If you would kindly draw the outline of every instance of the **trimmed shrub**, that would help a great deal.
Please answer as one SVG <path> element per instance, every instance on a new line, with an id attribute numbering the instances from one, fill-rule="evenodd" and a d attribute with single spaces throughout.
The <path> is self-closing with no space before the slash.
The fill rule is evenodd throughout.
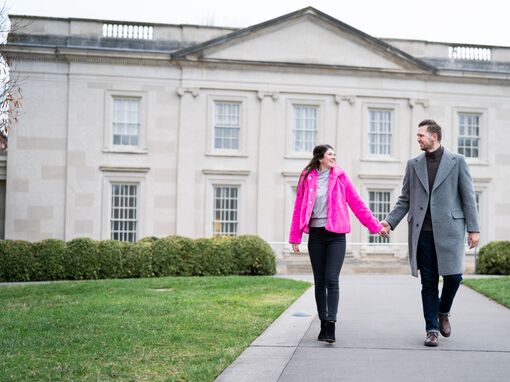
<path id="1" fill-rule="evenodd" d="M 139 240 L 138 239 L 138 243 L 151 243 L 151 244 L 159 240 L 159 238 L 154 236 L 147 236 L 149 237 L 145 237 Z"/>
<path id="2" fill-rule="evenodd" d="M 9 282 L 20 281 L 28 281 L 32 280 L 34 270 L 33 249 L 33 244 L 27 241 L 19 240 L 7 240 L 3 241 L 0 241 L 0 280 Z"/>
<path id="3" fill-rule="evenodd" d="M 127 278 L 137 278 L 150 277 L 154 276 L 152 265 L 152 258 L 151 245 L 148 243 L 131 243 L 125 242 L 123 246 L 122 257 L 122 263 L 123 273 L 122 277 Z"/>
<path id="4" fill-rule="evenodd" d="M 65 277 L 64 260 L 66 253 L 66 244 L 64 241 L 56 239 L 47 239 L 33 244 L 34 252 L 34 274 L 32 280 L 60 280 Z"/>
<path id="5" fill-rule="evenodd" d="M 76 238 L 67 243 L 67 247 L 66 254 L 64 258 L 64 265 L 66 276 L 66 278 L 75 280 L 88 279 L 97 279 L 100 267 L 97 252 L 98 246 L 97 242 L 89 238 Z"/>
<path id="6" fill-rule="evenodd" d="M 153 267 L 154 273 L 157 277 L 168 276 L 184 276 L 199 275 L 201 267 L 198 258 L 194 241 L 192 239 L 179 236 L 171 236 L 157 240 L 153 245 Z"/>
<path id="7" fill-rule="evenodd" d="M 502 275 L 510 275 L 510 241 L 493 241 L 483 246 L 480 250 L 477 260 L 477 273 L 483 274 Z"/>
<path id="8" fill-rule="evenodd" d="M 198 259 L 197 258 L 199 266 L 197 275 L 211 276 L 220 275 L 230 275 L 234 274 L 235 268 L 233 253 L 233 243 L 234 239 L 230 237 L 218 237 L 216 238 L 204 238 L 195 240 L 196 251 Z"/>
<path id="9" fill-rule="evenodd" d="M 240 235 L 233 242 L 233 254 L 236 267 L 235 266 L 236 273 L 243 275 L 272 275 L 276 273 L 276 261 L 274 253 L 268 243 L 256 235 Z"/>
<path id="10" fill-rule="evenodd" d="M 98 278 L 119 278 L 124 275 L 123 266 L 123 252 L 126 243 L 114 240 L 106 240 L 98 242 L 98 257 L 99 265 Z"/>

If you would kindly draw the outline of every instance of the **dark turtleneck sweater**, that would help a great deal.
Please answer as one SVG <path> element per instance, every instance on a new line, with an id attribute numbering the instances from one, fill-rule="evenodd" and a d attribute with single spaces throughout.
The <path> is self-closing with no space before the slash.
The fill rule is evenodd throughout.
<path id="1" fill-rule="evenodd" d="M 444 149 L 441 145 L 438 149 L 432 152 L 425 152 L 429 185 L 429 199 L 426 214 L 423 223 L 422 227 L 422 231 L 432 231 L 432 221 L 430 207 L 430 197 L 436 176 L 439 165 L 441 161 Z"/>

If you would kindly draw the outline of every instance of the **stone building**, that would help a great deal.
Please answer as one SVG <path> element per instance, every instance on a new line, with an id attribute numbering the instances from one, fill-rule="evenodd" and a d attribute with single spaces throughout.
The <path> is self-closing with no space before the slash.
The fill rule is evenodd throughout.
<path id="1" fill-rule="evenodd" d="M 4 52 L 15 62 L 11 71 L 22 79 L 24 100 L 22 118 L 10 135 L 8 154 L 0 160 L 0 196 L 5 196 L 5 238 L 35 240 L 54 238 L 67 240 L 83 236 L 101 239 L 135 240 L 152 235 L 160 237 L 172 234 L 197 237 L 225 234 L 257 234 L 273 244 L 278 253 L 285 253 L 296 183 L 315 143 L 331 143 L 336 147 L 338 163 L 347 170 L 365 201 L 382 218 L 399 196 L 406 160 L 420 152 L 415 139 L 417 123 L 426 117 L 436 119 L 444 128 L 443 146 L 466 156 L 472 172 L 481 218 L 482 242 L 508 238 L 510 207 L 505 179 L 510 178 L 510 153 L 505 138 L 510 128 L 510 47 L 374 38 L 318 10 L 310 7 L 244 29 L 20 16 L 9 16 L 26 26 L 10 36 Z M 407 230 L 404 220 L 386 244 L 370 234 L 353 217 L 349 251 L 355 257 L 381 253 L 405 257 Z"/>

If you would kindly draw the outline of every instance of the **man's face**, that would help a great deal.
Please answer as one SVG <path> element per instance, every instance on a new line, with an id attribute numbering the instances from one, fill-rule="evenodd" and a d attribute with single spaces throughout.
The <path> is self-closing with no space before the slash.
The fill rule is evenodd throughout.
<path id="1" fill-rule="evenodd" d="M 433 148 L 435 143 L 437 140 L 437 135 L 429 132 L 427 130 L 427 126 L 422 126 L 418 128 L 417 136 L 417 140 L 419 144 L 422 151 L 428 151 L 428 150 Z"/>

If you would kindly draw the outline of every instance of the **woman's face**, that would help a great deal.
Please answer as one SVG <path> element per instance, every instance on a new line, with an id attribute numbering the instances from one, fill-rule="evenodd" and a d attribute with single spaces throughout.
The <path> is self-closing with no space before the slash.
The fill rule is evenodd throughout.
<path id="1" fill-rule="evenodd" d="M 328 169 L 332 168 L 336 166 L 336 156 L 334 150 L 330 149 L 328 149 L 324 155 L 322 159 L 319 160 L 321 169 Z"/>

